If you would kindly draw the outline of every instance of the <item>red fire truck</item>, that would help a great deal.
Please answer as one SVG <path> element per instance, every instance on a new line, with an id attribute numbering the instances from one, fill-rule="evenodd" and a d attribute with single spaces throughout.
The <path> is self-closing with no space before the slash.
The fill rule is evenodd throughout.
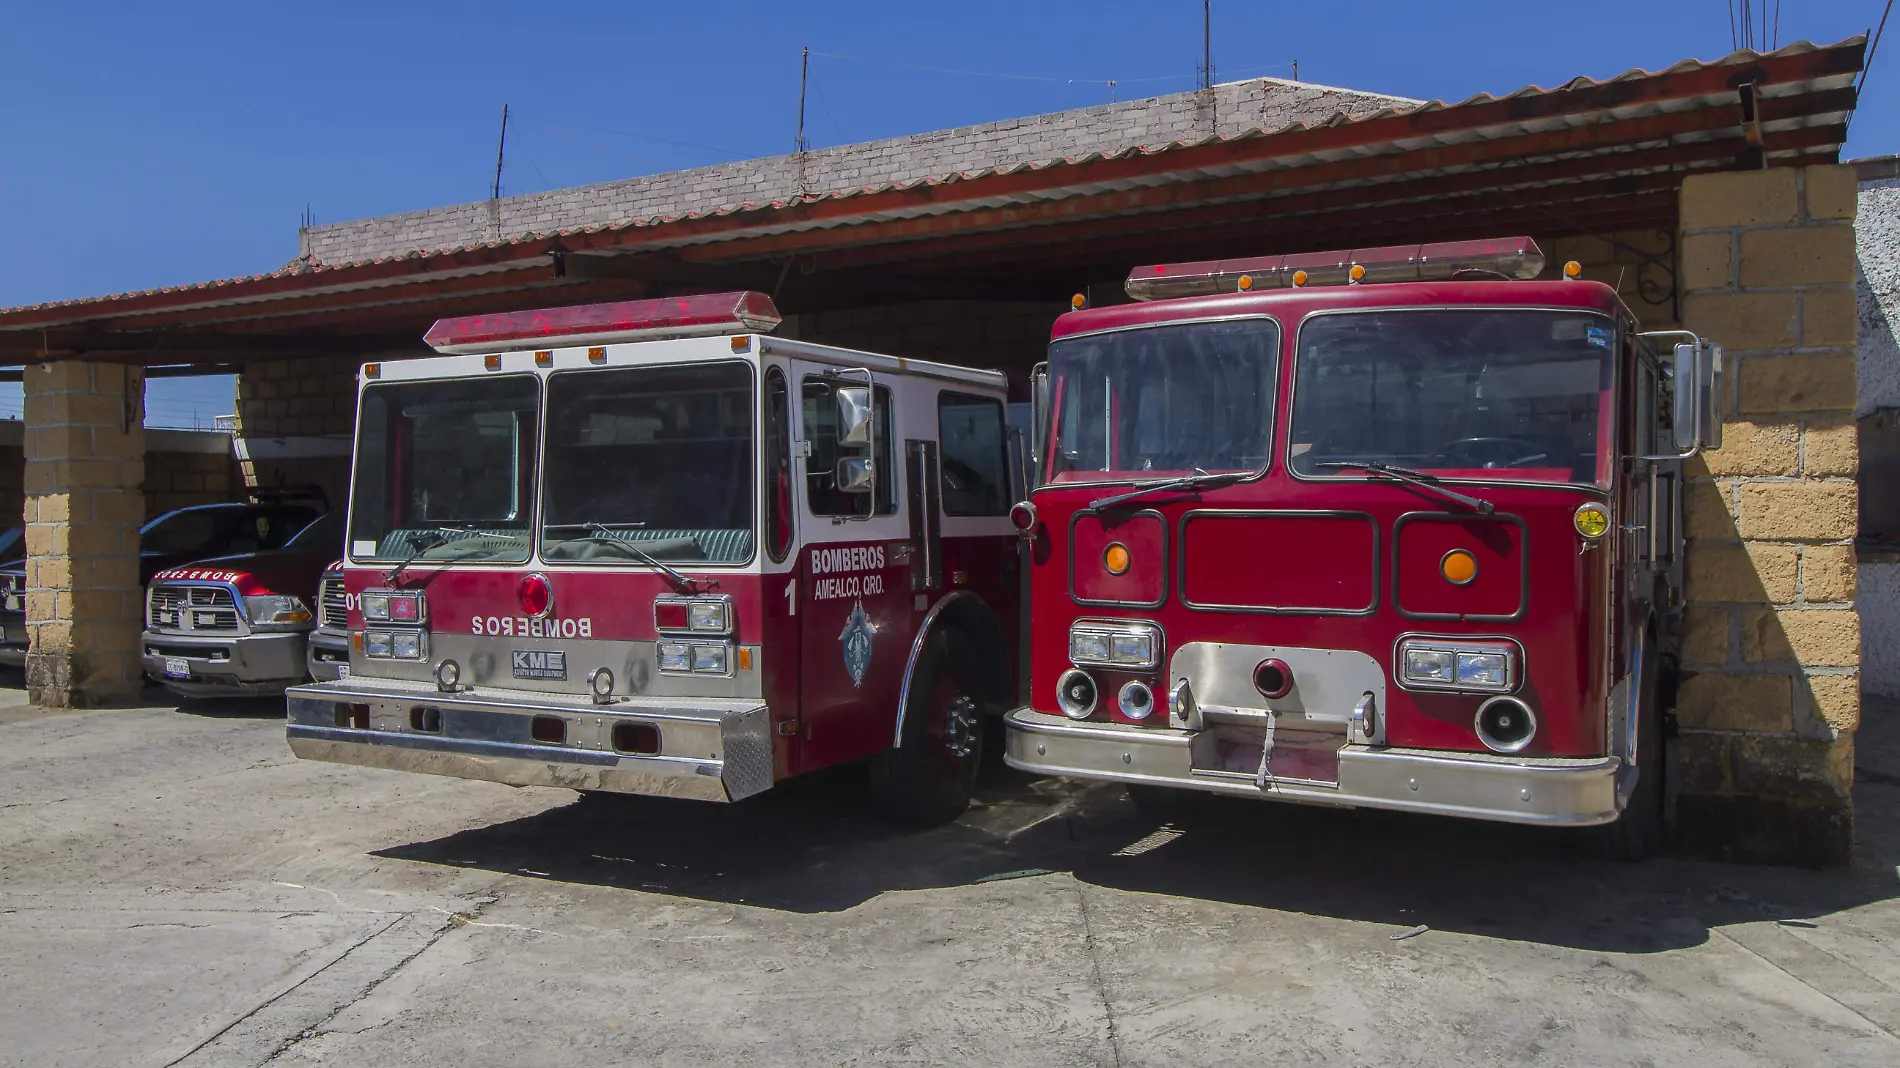
<path id="1" fill-rule="evenodd" d="M 1720 350 L 1687 333 L 1645 334 L 1613 290 L 1566 264 L 1564 281 L 1534 281 L 1545 259 L 1528 238 L 1141 267 L 1125 283 L 1131 304 L 1077 310 L 1057 320 L 1047 365 L 1037 373 L 1037 489 L 1011 513 L 1030 546 L 1033 619 L 1027 704 L 1007 715 L 1007 761 L 1031 772 L 1122 781 L 1139 802 L 1172 811 L 1202 793 L 1599 828 L 1610 852 L 1643 855 L 1660 837 L 1663 720 L 1682 607 L 1681 460 L 1719 442 Z"/>
<path id="2" fill-rule="evenodd" d="M 729 293 L 440 320 L 426 338 L 443 356 L 363 366 L 342 581 L 348 664 L 342 678 L 289 691 L 288 744 L 300 758 L 589 791 L 738 801 L 804 772 L 868 759 L 875 798 L 896 818 L 923 824 L 954 817 L 965 806 L 976 770 L 980 715 L 1012 707 L 1019 631 L 1020 545 L 1007 513 L 1025 487 L 1007 423 L 1004 375 L 768 337 L 781 316 L 761 293 Z"/>

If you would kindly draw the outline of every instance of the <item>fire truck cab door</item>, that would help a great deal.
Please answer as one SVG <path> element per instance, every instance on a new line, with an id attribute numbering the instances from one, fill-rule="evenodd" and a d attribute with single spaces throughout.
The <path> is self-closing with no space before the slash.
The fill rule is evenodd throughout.
<path id="1" fill-rule="evenodd" d="M 891 745 L 898 700 L 914 634 L 910 531 L 903 480 L 906 394 L 895 377 L 792 361 L 796 397 L 800 552 L 795 598 L 800 634 L 801 770 L 810 770 L 871 756 Z M 869 398 L 869 442 L 853 443 L 849 420 Z M 841 405 L 839 390 L 858 391 Z"/>

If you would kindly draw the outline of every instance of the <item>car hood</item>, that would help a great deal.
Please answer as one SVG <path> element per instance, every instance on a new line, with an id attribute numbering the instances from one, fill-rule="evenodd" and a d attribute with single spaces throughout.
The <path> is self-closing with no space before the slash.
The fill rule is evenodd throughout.
<path id="1" fill-rule="evenodd" d="M 211 557 L 158 572 L 151 581 L 211 581 L 232 583 L 248 591 L 253 588 L 302 597 L 313 604 L 321 576 L 335 558 L 333 548 L 319 549 L 287 549 L 265 550 Z"/>

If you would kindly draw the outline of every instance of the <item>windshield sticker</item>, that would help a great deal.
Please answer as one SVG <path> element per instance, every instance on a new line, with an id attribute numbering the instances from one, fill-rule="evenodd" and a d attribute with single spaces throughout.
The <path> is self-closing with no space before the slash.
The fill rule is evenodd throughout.
<path id="1" fill-rule="evenodd" d="M 370 557 L 375 555 L 377 546 L 376 542 L 372 540 L 357 540 L 352 542 L 352 555 L 358 557 Z"/>
<path id="2" fill-rule="evenodd" d="M 1587 329 L 1587 341 L 1593 346 L 1606 349 L 1610 347 L 1610 331 L 1607 327 L 1592 326 Z"/>
<path id="3" fill-rule="evenodd" d="M 853 609 L 840 636 L 844 662 L 855 687 L 860 687 L 870 665 L 876 628 L 864 612 L 861 600 L 854 602 Z"/>

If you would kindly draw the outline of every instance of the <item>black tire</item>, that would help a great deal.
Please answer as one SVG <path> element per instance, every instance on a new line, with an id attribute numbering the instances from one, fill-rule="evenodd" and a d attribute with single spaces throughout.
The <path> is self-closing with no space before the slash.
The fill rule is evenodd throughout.
<path id="1" fill-rule="evenodd" d="M 904 711 L 902 743 L 873 757 L 868 770 L 873 804 L 884 818 L 905 826 L 926 828 L 952 821 L 968 808 L 980 760 L 982 729 L 974 664 L 968 641 L 952 630 L 932 635 L 911 687 L 908 706 Z"/>
<path id="2" fill-rule="evenodd" d="M 1202 791 L 1161 786 L 1126 784 L 1126 790 L 1130 799 L 1145 815 L 1163 822 L 1180 823 L 1206 815 L 1213 799 L 1212 795 Z"/>
<path id="3" fill-rule="evenodd" d="M 1639 692 L 1637 734 L 1637 783 L 1620 817 L 1614 822 L 1591 829 L 1588 840 L 1590 852 L 1603 859 L 1630 862 L 1647 859 L 1660 853 L 1665 843 L 1663 771 L 1666 765 L 1662 726 L 1660 661 L 1653 633 L 1646 637 L 1639 667 Z"/>

